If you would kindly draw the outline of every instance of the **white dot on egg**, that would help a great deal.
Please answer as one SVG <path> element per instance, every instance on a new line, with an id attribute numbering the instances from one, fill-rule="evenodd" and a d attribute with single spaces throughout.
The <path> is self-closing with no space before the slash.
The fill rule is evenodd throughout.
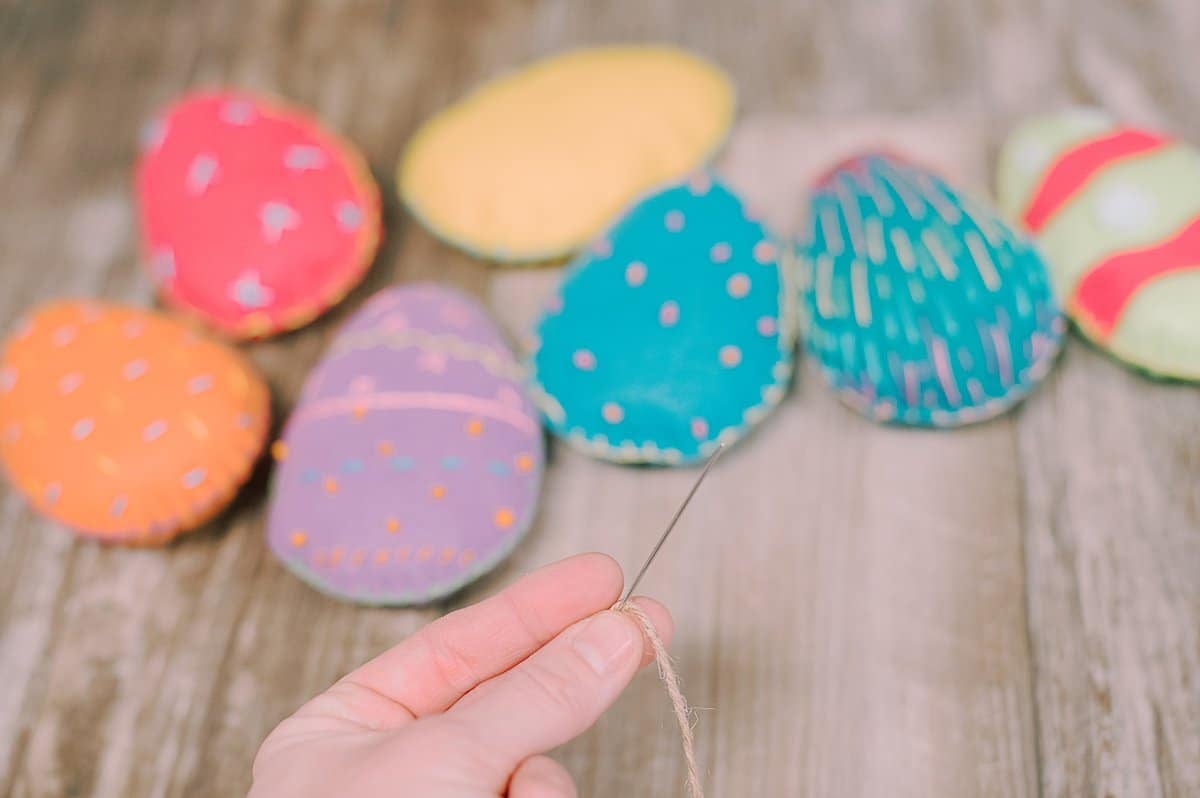
<path id="1" fill-rule="evenodd" d="M 711 247 L 710 254 L 711 260 L 715 263 L 724 263 L 729 261 L 732 255 L 732 250 L 729 244 L 725 242 L 718 242 Z"/>
<path id="2" fill-rule="evenodd" d="M 82 374 L 78 372 L 70 372 L 59 379 L 58 386 L 60 394 L 67 395 L 71 393 L 75 390 L 82 384 L 83 378 Z"/>
<path id="3" fill-rule="evenodd" d="M 742 353 L 739 347 L 732 345 L 726 345 L 721 347 L 718 354 L 720 363 L 724 366 L 731 368 L 739 365 L 742 359 Z"/>
<path id="4" fill-rule="evenodd" d="M 667 212 L 664 218 L 664 223 L 667 229 L 672 232 L 680 232 L 684 228 L 685 222 L 684 214 L 678 210 L 672 210 Z"/>
<path id="5" fill-rule="evenodd" d="M 78 420 L 72 425 L 71 432 L 72 437 L 76 440 L 82 440 L 88 437 L 94 429 L 95 425 L 93 419 L 86 417 Z"/>
<path id="6" fill-rule="evenodd" d="M 1116 183 L 1104 188 L 1095 200 L 1093 210 L 1097 219 L 1104 227 L 1118 231 L 1134 231 L 1142 229 L 1152 221 L 1157 211 L 1157 203 L 1150 193 L 1138 186 L 1128 183 Z"/>

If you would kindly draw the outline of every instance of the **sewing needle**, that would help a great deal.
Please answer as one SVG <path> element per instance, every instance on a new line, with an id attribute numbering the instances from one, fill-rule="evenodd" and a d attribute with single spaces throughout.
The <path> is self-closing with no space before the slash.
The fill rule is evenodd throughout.
<path id="1" fill-rule="evenodd" d="M 725 443 L 720 443 L 709 459 L 703 469 L 661 536 L 645 561 L 617 606 L 619 608 L 625 605 L 630 598 L 676 525 L 684 511 L 711 469 L 725 448 Z"/>

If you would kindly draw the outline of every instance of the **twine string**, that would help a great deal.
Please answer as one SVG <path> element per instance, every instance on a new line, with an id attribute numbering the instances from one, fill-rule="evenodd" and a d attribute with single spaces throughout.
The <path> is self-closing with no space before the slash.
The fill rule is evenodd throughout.
<path id="1" fill-rule="evenodd" d="M 666 647 L 647 614 L 632 602 L 620 602 L 614 609 L 631 617 L 641 628 L 652 647 L 660 678 L 668 695 L 679 728 L 687 773 L 687 785 L 690 798 L 703 798 L 703 791 L 698 773 L 698 768 L 694 748 L 694 736 L 691 721 L 691 711 L 681 688 L 679 677 Z"/>

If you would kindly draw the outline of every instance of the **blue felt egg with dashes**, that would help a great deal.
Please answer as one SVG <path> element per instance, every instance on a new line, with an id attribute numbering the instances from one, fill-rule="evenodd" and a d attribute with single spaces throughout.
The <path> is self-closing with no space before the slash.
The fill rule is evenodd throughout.
<path id="1" fill-rule="evenodd" d="M 666 188 L 636 203 L 602 239 L 579 256 L 567 270 L 557 293 L 536 326 L 531 372 L 535 395 L 553 431 L 593 455 L 622 462 L 683 464 L 707 457 L 719 443 L 739 439 L 780 401 L 791 375 L 794 340 L 794 290 L 780 265 L 780 247 L 734 193 L 705 174 Z"/>
<path id="2" fill-rule="evenodd" d="M 1044 262 L 1030 241 L 929 171 L 893 157 L 870 154 L 841 164 L 818 183 L 811 199 L 811 233 L 801 247 L 801 314 L 807 347 L 827 381 L 849 404 L 875 420 L 926 426 L 954 426 L 990 418 L 1017 403 L 1046 375 L 1061 345 L 1064 323 Z"/>

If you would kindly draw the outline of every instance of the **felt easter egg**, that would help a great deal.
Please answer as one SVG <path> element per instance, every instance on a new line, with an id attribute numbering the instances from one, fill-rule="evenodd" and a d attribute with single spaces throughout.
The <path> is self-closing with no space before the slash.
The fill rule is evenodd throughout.
<path id="1" fill-rule="evenodd" d="M 1086 337 L 1126 362 L 1159 376 L 1200 381 L 1200 150 L 1156 132 L 1119 125 L 1098 110 L 1078 109 L 1061 114 L 1033 119 L 1017 129 L 1006 143 L 999 164 L 999 193 L 1002 209 L 1033 233 L 1047 259 L 1056 290 L 1072 320 Z"/>
<path id="2" fill-rule="evenodd" d="M 261 337 L 301 326 L 341 299 L 364 275 L 376 251 L 381 230 L 379 193 L 360 154 L 300 109 L 232 90 L 186 95 L 145 128 L 136 180 L 144 252 L 160 295 L 173 306 L 195 316 L 222 333 L 237 338 Z"/>
<path id="3" fill-rule="evenodd" d="M 1046 267 L 1031 241 L 931 172 L 896 157 L 870 154 L 840 164 L 817 183 L 811 198 L 811 228 L 802 262 L 802 315 L 807 348 L 826 380 L 848 404 L 874 420 L 925 426 L 955 426 L 990 418 L 1017 403 L 1047 374 L 1059 349 L 1064 322 L 1052 292 Z"/>
<path id="4" fill-rule="evenodd" d="M 732 123 L 735 101 L 732 83 L 719 68 L 695 54 L 663 45 L 626 45 L 577 50 L 554 56 L 490 81 L 426 122 L 409 142 L 399 166 L 398 183 L 401 197 L 414 215 L 436 235 L 471 252 L 502 261 L 544 260 L 565 256 L 598 234 L 637 196 L 662 182 L 683 177 L 715 153 Z"/>
<path id="5" fill-rule="evenodd" d="M 726 186 L 703 174 L 666 187 L 642 200 L 570 266 L 549 308 L 537 323 L 531 365 L 534 393 L 554 433 L 595 456 L 627 463 L 687 464 L 708 456 L 719 443 L 739 440 L 781 400 L 791 375 L 795 325 L 793 292 L 780 265 L 780 248 L 761 223 Z"/>
<path id="6" fill-rule="evenodd" d="M 224 508 L 249 474 L 263 446 L 269 423 L 269 395 L 264 383 L 238 354 L 163 316 L 133 308 L 88 301 L 57 301 L 35 310 L 7 340 L 0 370 L 0 456 L 11 481 L 39 511 L 89 537 L 111 542 L 142 545 L 161 543 L 204 522 Z"/>
<path id="7" fill-rule="evenodd" d="M 451 593 L 494 567 L 522 539 L 534 516 L 543 466 L 543 442 L 535 410 L 525 393 L 516 360 L 483 310 L 467 297 L 432 284 L 389 288 L 378 294 L 338 333 L 326 354 L 308 378 L 299 401 L 274 452 L 278 462 L 268 523 L 269 545 L 280 561 L 305 581 L 329 594 L 366 604 L 403 605 L 425 603 Z"/>

